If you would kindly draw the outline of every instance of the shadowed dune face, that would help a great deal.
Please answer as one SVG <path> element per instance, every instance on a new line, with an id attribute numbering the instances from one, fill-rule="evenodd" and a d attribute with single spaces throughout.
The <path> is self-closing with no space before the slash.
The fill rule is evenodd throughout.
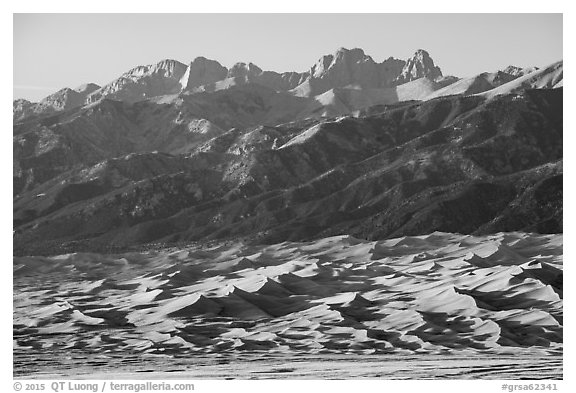
<path id="1" fill-rule="evenodd" d="M 266 246 L 235 244 L 109 255 L 79 253 L 53 257 L 14 257 L 14 354 L 16 374 L 25 372 L 25 358 L 31 354 L 51 356 L 59 351 L 125 356 L 129 354 L 194 354 L 217 353 L 317 354 L 456 353 L 519 353 L 528 348 L 533 353 L 562 354 L 562 235 L 539 235 L 520 233 L 504 233 L 481 237 L 436 232 L 428 235 L 370 242 L 346 236 L 331 237 L 305 243 L 283 243 Z"/>

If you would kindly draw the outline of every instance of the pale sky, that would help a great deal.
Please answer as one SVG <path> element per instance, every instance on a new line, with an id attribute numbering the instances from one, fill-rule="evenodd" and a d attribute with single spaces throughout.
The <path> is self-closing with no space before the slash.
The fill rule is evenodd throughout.
<path id="1" fill-rule="evenodd" d="M 228 68 L 238 61 L 255 63 L 264 70 L 301 72 L 310 68 L 322 55 L 332 53 L 339 47 L 360 47 L 378 63 L 389 57 L 407 59 L 418 49 L 426 49 L 445 75 L 464 77 L 504 68 L 508 65 L 540 67 L 562 59 L 562 14 L 475 14 L 14 14 L 13 97 L 36 101 L 63 87 L 76 87 L 84 83 L 106 84 L 137 65 L 152 64 L 164 59 L 174 59 L 186 63 L 199 56 L 215 59 Z"/>

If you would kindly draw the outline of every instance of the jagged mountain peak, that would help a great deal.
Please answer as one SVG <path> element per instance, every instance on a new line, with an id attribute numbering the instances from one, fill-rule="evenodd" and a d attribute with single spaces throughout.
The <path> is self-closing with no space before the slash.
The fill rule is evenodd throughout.
<path id="1" fill-rule="evenodd" d="M 354 48 L 350 49 L 343 47 L 341 47 L 337 49 L 335 53 L 335 57 L 345 57 L 347 56 L 353 59 L 357 59 L 361 60 L 362 59 L 369 58 L 371 57 L 366 55 L 363 49 L 359 48 Z"/>
<path id="2" fill-rule="evenodd" d="M 314 77 L 319 78 L 331 69 L 344 68 L 350 68 L 357 64 L 365 62 L 374 63 L 373 59 L 369 56 L 365 54 L 361 48 L 348 49 L 340 46 L 334 53 L 322 56 L 311 69 L 310 74 Z"/>
<path id="3" fill-rule="evenodd" d="M 261 68 L 251 62 L 247 64 L 243 62 L 238 62 L 232 66 L 228 72 L 228 77 L 245 77 L 258 75 L 263 72 Z"/>
<path id="4" fill-rule="evenodd" d="M 136 77 L 161 73 L 168 77 L 172 77 L 178 73 L 183 74 L 186 68 L 186 65 L 176 60 L 170 59 L 165 59 L 155 64 L 144 65 L 135 67 L 123 75 L 127 76 Z"/>
<path id="5" fill-rule="evenodd" d="M 510 65 L 508 66 L 501 71 L 503 72 L 514 75 L 522 71 L 522 69 L 523 68 L 512 65 Z"/>
<path id="6" fill-rule="evenodd" d="M 67 87 L 63 88 L 56 92 L 46 97 L 39 102 L 39 107 L 43 108 L 49 112 L 52 111 L 59 111 L 74 108 L 83 105 L 88 95 L 99 88 L 94 86 L 83 85 L 73 89 Z"/>
<path id="7" fill-rule="evenodd" d="M 209 67 L 210 66 L 217 66 L 222 68 L 226 68 L 217 61 L 212 59 L 209 59 L 203 56 L 197 56 L 190 62 L 188 66 L 192 65 L 199 66 Z"/>
<path id="8" fill-rule="evenodd" d="M 166 59 L 157 63 L 142 66 L 138 66 L 125 73 L 117 79 L 107 84 L 89 95 L 85 103 L 93 103 L 105 97 L 128 102 L 134 102 L 161 95 L 174 94 L 181 91 L 181 86 L 180 82 L 188 67 L 184 64 L 176 60 Z"/>
<path id="9" fill-rule="evenodd" d="M 400 84 L 424 77 L 434 80 L 442 77 L 442 73 L 439 67 L 435 65 L 433 60 L 427 51 L 423 49 L 418 49 L 411 58 L 407 60 L 400 74 L 396 80 Z"/>
<path id="10" fill-rule="evenodd" d="M 211 62 L 215 62 L 215 60 L 209 59 L 203 56 L 198 56 L 194 58 L 194 60 L 190 63 L 198 63 Z"/>
<path id="11" fill-rule="evenodd" d="M 34 108 L 38 105 L 26 99 L 17 99 L 13 101 L 13 121 L 17 121 L 33 114 L 34 112 Z"/>
<path id="12" fill-rule="evenodd" d="M 500 71 L 502 72 L 516 77 L 518 77 L 523 76 L 527 74 L 538 70 L 538 67 L 530 67 L 522 68 L 517 66 L 511 65 L 510 65 Z"/>
<path id="13" fill-rule="evenodd" d="M 220 64 L 219 62 L 201 56 L 195 58 L 188 66 L 185 73 L 180 80 L 180 85 L 182 86 L 182 90 L 186 90 L 207 84 L 213 83 L 223 79 L 227 76 L 228 69 Z"/>
<path id="14" fill-rule="evenodd" d="M 430 56 L 429 52 L 423 49 L 419 49 L 417 50 L 416 50 L 412 58 L 416 58 L 421 59 L 430 58 Z"/>
<path id="15" fill-rule="evenodd" d="M 73 89 L 75 91 L 82 94 L 89 94 L 95 91 L 101 87 L 101 86 L 98 85 L 94 83 L 87 83 L 79 86 Z"/>
<path id="16" fill-rule="evenodd" d="M 19 99 L 13 100 L 13 106 L 15 106 L 21 104 L 25 104 L 27 103 L 32 104 L 32 102 L 26 99 L 20 98 Z"/>

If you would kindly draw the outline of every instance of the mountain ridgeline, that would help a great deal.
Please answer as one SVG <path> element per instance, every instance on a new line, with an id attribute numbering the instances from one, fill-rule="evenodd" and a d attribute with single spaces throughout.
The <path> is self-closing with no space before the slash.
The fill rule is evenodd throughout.
<path id="1" fill-rule="evenodd" d="M 478 235 L 504 231 L 562 233 L 563 61 L 541 69 L 510 67 L 468 78 L 445 76 L 426 51 L 420 49 L 407 61 L 390 58 L 379 64 L 360 49 L 341 49 L 318 60 L 307 72 L 280 72 L 264 71 L 252 63 L 238 63 L 229 69 L 201 56 L 186 65 L 174 60 L 134 68 L 103 87 L 90 83 L 74 89 L 65 88 L 36 103 L 14 100 L 13 152 L 14 254 L 48 254 L 79 250 L 120 250 L 147 244 L 236 239 L 261 243 L 309 240 L 343 233 L 370 240 L 443 231 Z"/>

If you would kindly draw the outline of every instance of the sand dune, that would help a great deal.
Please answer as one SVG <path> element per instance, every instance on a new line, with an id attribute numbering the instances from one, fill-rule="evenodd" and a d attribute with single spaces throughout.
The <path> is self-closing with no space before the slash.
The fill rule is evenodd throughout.
<path id="1" fill-rule="evenodd" d="M 305 243 L 283 243 L 267 246 L 220 245 L 113 255 L 80 253 L 51 257 L 14 257 L 14 351 L 16 372 L 26 356 L 72 349 L 88 354 L 160 354 L 265 352 L 269 354 L 331 354 L 442 353 L 463 351 L 501 353 L 521 352 L 528 349 L 560 354 L 562 349 L 562 235 L 540 235 L 520 233 L 505 233 L 481 237 L 436 232 L 430 235 L 369 242 L 346 236 L 338 236 Z"/>

